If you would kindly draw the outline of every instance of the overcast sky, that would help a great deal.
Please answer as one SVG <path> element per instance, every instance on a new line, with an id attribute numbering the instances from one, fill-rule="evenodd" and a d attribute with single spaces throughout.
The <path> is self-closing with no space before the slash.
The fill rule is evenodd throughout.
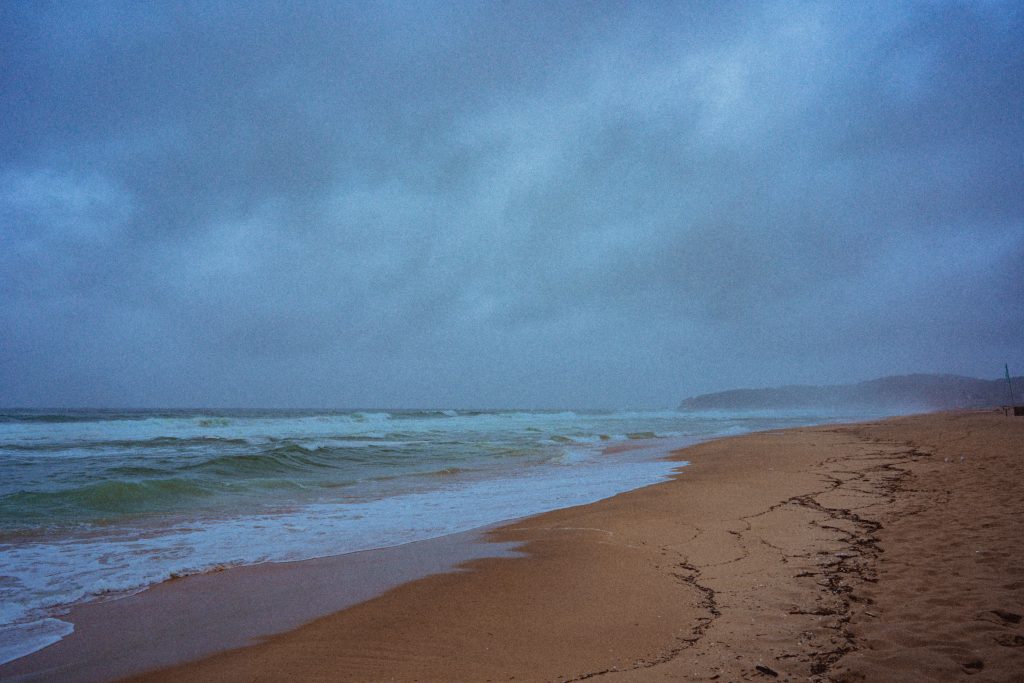
<path id="1" fill-rule="evenodd" d="M 944 372 L 989 378 L 1024 369 L 1024 19 L 1019 1 L 963 3 L 549 2 L 145 2 L 0 2 L 0 406 L 610 407 L 675 406 L 683 396 L 730 388 L 857 381 L 891 373 Z"/>

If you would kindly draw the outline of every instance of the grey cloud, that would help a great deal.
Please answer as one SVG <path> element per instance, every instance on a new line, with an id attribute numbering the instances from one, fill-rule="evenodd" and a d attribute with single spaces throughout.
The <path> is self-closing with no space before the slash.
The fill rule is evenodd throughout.
<path id="1" fill-rule="evenodd" d="M 6 5 L 1 11 L 0 233 L 7 248 L 0 255 L 0 386 L 6 403 L 325 405 L 670 405 L 687 392 L 791 381 L 848 381 L 890 372 L 945 371 L 987 376 L 1022 358 L 1020 297 L 1023 248 L 1022 12 L 1012 4 L 906 3 L 868 4 L 575 4 L 199 4 L 140 8 L 130 4 Z"/>

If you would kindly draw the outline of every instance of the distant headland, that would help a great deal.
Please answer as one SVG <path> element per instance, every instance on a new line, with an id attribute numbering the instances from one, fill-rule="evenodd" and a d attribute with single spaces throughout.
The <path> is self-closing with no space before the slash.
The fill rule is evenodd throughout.
<path id="1" fill-rule="evenodd" d="M 757 389 L 738 389 L 700 395 L 684 399 L 678 408 L 691 411 L 712 410 L 743 410 L 821 408 L 872 408 L 905 411 L 918 410 L 922 411 L 964 408 L 985 408 L 1006 405 L 1010 399 L 1006 379 L 986 380 L 954 375 L 924 374 L 911 374 L 885 377 L 853 384 L 822 386 L 796 385 Z M 1024 376 L 1011 378 L 1015 402 L 1020 403 L 1024 392 Z"/>

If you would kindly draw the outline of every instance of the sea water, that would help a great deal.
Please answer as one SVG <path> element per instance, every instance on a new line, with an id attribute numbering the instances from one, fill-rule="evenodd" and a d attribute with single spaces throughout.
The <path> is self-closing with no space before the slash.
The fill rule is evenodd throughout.
<path id="1" fill-rule="evenodd" d="M 171 411 L 9 411 L 0 413 L 0 663 L 28 654 L 69 635 L 74 627 L 60 618 L 73 604 L 127 595 L 169 578 L 239 565 L 299 560 L 396 545 L 457 532 L 539 512 L 591 502 L 663 480 L 679 465 L 662 459 L 667 449 L 722 435 L 860 417 L 804 413 L 774 414 L 691 414 L 675 411 Z"/>

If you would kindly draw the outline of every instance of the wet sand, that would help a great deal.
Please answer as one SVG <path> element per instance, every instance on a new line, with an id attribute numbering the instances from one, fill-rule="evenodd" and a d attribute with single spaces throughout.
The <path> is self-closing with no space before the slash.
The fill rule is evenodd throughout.
<path id="1" fill-rule="evenodd" d="M 455 570 L 463 561 L 483 557 L 517 556 L 513 547 L 483 540 L 483 529 L 391 547 L 303 561 L 245 566 L 170 580 L 131 596 L 79 605 L 62 618 L 74 624 L 74 633 L 53 645 L 0 666 L 0 680 L 102 682 L 205 657 L 227 649 L 252 645 L 273 634 L 289 631 L 315 619 L 369 599 L 399 585 L 432 574 Z"/>
<path id="2" fill-rule="evenodd" d="M 270 680 L 405 681 L 675 681 L 679 680 L 1020 681 L 1024 661 L 1024 418 L 1004 417 L 1001 412 L 918 416 L 856 425 L 796 429 L 718 440 L 686 449 L 676 456 L 692 462 L 673 480 L 585 506 L 548 513 L 489 531 L 491 541 L 519 544 L 524 556 L 470 560 L 461 571 L 419 579 L 260 643 L 141 676 L 146 681 L 251 681 Z"/>

